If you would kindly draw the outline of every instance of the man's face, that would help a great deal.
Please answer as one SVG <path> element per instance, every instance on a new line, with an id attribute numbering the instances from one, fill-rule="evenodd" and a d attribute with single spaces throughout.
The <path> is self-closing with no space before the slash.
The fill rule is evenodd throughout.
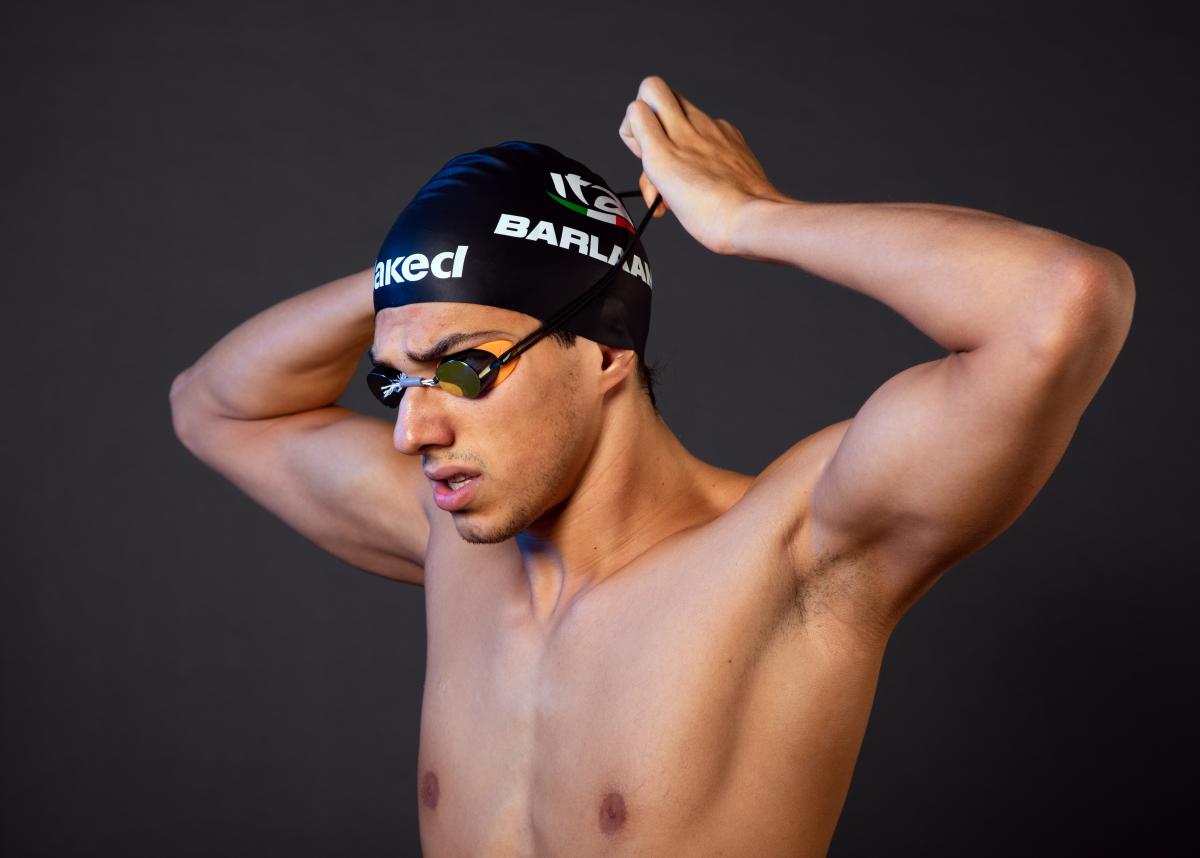
<path id="1" fill-rule="evenodd" d="M 598 427 L 598 403 L 579 382 L 590 341 L 579 338 L 573 348 L 564 348 L 548 336 L 521 354 L 517 365 L 506 378 L 476 399 L 455 396 L 437 387 L 408 387 L 398 407 L 393 444 L 402 453 L 421 456 L 425 471 L 441 466 L 458 466 L 479 473 L 467 504 L 451 513 L 460 537 L 471 543 L 492 543 L 510 539 L 568 496 L 585 463 Z M 411 375 L 434 377 L 438 358 L 421 362 L 410 358 L 428 351 L 448 334 L 480 332 L 448 347 L 442 356 L 500 339 L 517 343 L 540 325 L 539 320 L 520 312 L 470 303 L 429 302 L 385 309 L 376 315 L 374 349 L 377 360 Z"/>

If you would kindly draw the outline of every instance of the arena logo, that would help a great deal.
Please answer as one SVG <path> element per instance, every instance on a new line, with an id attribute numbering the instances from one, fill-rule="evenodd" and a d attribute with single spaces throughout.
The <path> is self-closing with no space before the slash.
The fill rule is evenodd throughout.
<path id="1" fill-rule="evenodd" d="M 551 171 L 550 178 L 557 193 L 547 191 L 548 195 L 558 203 L 576 212 L 601 221 L 619 226 L 632 233 L 636 231 L 632 223 L 628 212 L 615 194 L 603 186 L 591 183 L 575 173 L 565 175 Z M 584 188 L 590 188 L 594 194 L 591 200 L 585 195 Z M 579 203 L 568 199 L 568 186 Z"/>
<path id="2" fill-rule="evenodd" d="M 502 213 L 494 229 L 494 234 L 534 241 L 541 241 L 562 249 L 575 248 L 578 252 L 611 265 L 615 263 L 622 253 L 622 246 L 616 243 L 606 256 L 599 248 L 599 240 L 596 236 L 568 226 L 559 226 L 557 232 L 553 223 L 543 220 L 538 221 L 531 229 L 531 219 L 519 215 Z M 643 280 L 648 286 L 652 287 L 652 277 L 648 263 L 636 254 L 630 254 L 622 264 L 621 269 Z"/>
<path id="3" fill-rule="evenodd" d="M 425 254 L 417 253 L 393 258 L 377 263 L 374 273 L 374 290 L 394 283 L 417 281 L 430 274 L 440 279 L 461 278 L 466 255 L 469 245 L 458 245 L 454 251 L 446 251 L 429 258 Z"/>

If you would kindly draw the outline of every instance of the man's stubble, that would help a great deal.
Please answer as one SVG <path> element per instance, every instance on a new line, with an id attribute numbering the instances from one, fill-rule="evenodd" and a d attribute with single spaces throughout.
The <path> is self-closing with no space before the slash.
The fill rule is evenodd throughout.
<path id="1" fill-rule="evenodd" d="M 542 462 L 543 466 L 530 481 L 516 487 L 502 522 L 496 526 L 473 522 L 465 516 L 455 516 L 456 529 L 464 541 L 475 544 L 492 544 L 502 542 L 512 538 L 535 522 L 560 501 L 552 501 L 560 491 L 572 468 L 572 462 L 575 451 L 572 442 L 577 433 L 578 426 L 577 417 L 579 410 L 574 398 L 568 397 L 558 411 L 551 431 L 553 458 Z M 574 390 L 573 377 L 567 380 L 566 390 Z"/>

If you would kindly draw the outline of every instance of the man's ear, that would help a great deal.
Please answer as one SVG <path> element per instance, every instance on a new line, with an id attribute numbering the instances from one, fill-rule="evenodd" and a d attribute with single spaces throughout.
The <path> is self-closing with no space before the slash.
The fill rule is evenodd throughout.
<path id="1" fill-rule="evenodd" d="M 600 391 L 604 393 L 618 385 L 623 379 L 635 371 L 637 358 L 636 352 L 631 349 L 623 349 L 597 343 L 601 359 L 600 370 L 601 374 L 600 383 Z"/>

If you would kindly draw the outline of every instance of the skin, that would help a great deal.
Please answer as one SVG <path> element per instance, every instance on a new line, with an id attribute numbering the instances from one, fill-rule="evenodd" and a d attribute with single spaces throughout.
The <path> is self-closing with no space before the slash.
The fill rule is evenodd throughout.
<path id="1" fill-rule="evenodd" d="M 787 197 L 772 186 L 735 126 L 704 114 L 658 77 L 647 77 L 618 131 L 643 168 L 641 188 L 649 204 L 657 190 L 688 232 L 710 251 L 794 266 L 884 301 L 948 351 L 944 358 L 909 368 L 883 384 L 854 416 L 802 438 L 756 476 L 703 463 L 685 449 L 637 386 L 633 353 L 579 338 L 571 349 L 546 339 L 524 354 L 510 376 L 478 400 L 459 399 L 436 389 L 410 388 L 390 424 L 333 405 L 369 342 L 382 360 L 411 374 L 432 375 L 436 366 L 407 359 L 450 331 L 497 330 L 455 347 L 527 335 L 539 322 L 520 313 L 472 304 L 417 304 L 370 315 L 367 271 L 294 297 L 237 328 L 176 380 L 171 395 L 176 432 L 190 450 L 321 547 L 362 569 L 425 587 L 429 637 L 417 775 L 422 850 L 426 856 L 822 855 L 828 848 L 855 767 L 888 637 L 903 614 L 948 568 L 1007 529 L 1045 483 L 1124 341 L 1132 317 L 1133 285 L 1127 266 L 1112 252 L 986 212 L 927 204 L 813 204 Z M 421 468 L 454 463 L 482 472 L 472 504 L 454 513 L 439 510 Z"/>

